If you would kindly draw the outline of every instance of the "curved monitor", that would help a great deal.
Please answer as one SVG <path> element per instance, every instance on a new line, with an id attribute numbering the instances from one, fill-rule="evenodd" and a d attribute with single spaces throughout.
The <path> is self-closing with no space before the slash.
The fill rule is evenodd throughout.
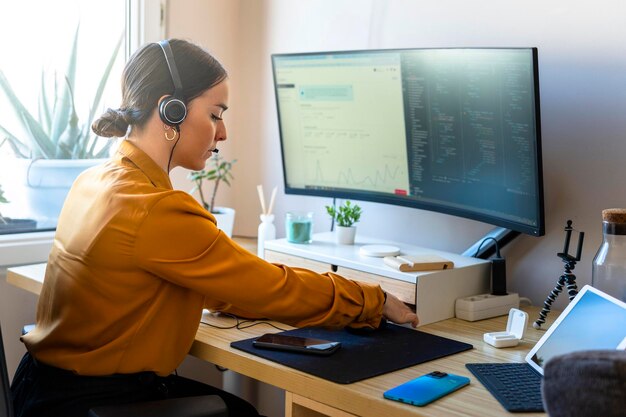
<path id="1" fill-rule="evenodd" d="M 537 51 L 533 48 L 445 48 L 330 52 L 272 55 L 274 82 L 277 103 L 286 193 L 371 201 L 418 208 L 469 218 L 535 236 L 544 235 L 544 222 Z"/>

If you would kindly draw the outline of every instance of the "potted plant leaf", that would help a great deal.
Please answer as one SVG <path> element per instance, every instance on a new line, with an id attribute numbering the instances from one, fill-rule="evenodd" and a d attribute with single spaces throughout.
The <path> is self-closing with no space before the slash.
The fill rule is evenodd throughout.
<path id="1" fill-rule="evenodd" d="M 236 159 L 229 161 L 224 160 L 219 154 L 213 154 L 208 163 L 208 167 L 200 171 L 194 171 L 189 174 L 188 178 L 195 184 L 189 194 L 193 194 L 198 191 L 201 203 L 205 209 L 215 216 L 219 228 L 225 232 L 230 237 L 232 237 L 232 231 L 234 224 L 235 210 L 232 208 L 215 206 L 215 200 L 219 187 L 222 182 L 230 187 L 230 181 L 234 178 L 231 171 Z M 207 200 L 202 186 L 205 180 L 214 183 L 210 194 L 210 198 Z"/>
<path id="2" fill-rule="evenodd" d="M 33 230 L 36 228 L 36 221 L 29 219 L 15 219 L 3 216 L 0 211 L 0 234 L 12 233 L 16 231 L 20 231 Z M 4 192 L 1 185 L 0 187 L 0 204 L 8 204 L 9 202 L 4 195 Z"/>
<path id="3" fill-rule="evenodd" d="M 353 204 L 347 199 L 343 204 L 338 207 L 332 206 L 325 206 L 328 213 L 337 224 L 336 231 L 336 235 L 337 243 L 351 245 L 349 244 L 354 244 L 356 232 L 356 228 L 353 224 L 359 221 L 363 210 L 357 204 Z"/>
<path id="4" fill-rule="evenodd" d="M 4 73 L 0 70 L 0 90 L 6 97 L 20 124 L 21 132 L 11 132 L 7 126 L 0 125 L 0 146 L 9 146 L 15 155 L 13 170 L 25 187 L 19 192 L 27 195 L 27 205 L 33 217 L 51 220 L 55 224 L 65 197 L 76 176 L 86 168 L 102 162 L 101 158 L 108 157 L 112 141 L 99 138 L 91 132 L 91 125 L 97 113 L 101 111 L 101 99 L 110 74 L 121 48 L 123 35 L 117 42 L 102 74 L 86 119 L 80 120 L 76 110 L 74 96 L 77 67 L 77 49 L 80 24 L 75 32 L 66 71 L 62 76 L 55 73 L 52 78 L 47 70 L 42 70 L 40 94 L 38 98 L 37 118 L 24 104 L 22 100 L 18 97 Z"/>

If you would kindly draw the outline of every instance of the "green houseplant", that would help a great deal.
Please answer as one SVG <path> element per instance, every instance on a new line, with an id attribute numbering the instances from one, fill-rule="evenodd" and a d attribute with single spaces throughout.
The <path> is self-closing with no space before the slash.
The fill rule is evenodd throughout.
<path id="1" fill-rule="evenodd" d="M 114 63 L 119 53 L 124 38 L 120 37 L 104 70 L 94 95 L 87 119 L 81 123 L 76 111 L 74 96 L 77 65 L 77 51 L 79 27 L 76 28 L 66 72 L 63 77 L 54 80 L 53 97 L 49 97 L 50 89 L 46 82 L 46 71 L 42 69 L 41 80 L 41 88 L 38 103 L 38 118 L 34 117 L 17 96 L 3 72 L 0 69 L 0 89 L 6 96 L 21 125 L 23 131 L 28 133 L 26 138 L 21 139 L 0 124 L 0 132 L 4 137 L 0 145 L 8 143 L 17 157 L 37 159 L 88 159 L 107 157 L 112 142 L 108 141 L 99 150 L 96 146 L 98 137 L 91 132 L 91 125 L 100 107 L 102 96 Z"/>
<path id="2" fill-rule="evenodd" d="M 355 223 L 359 221 L 362 213 L 361 207 L 356 204 L 352 204 L 348 199 L 343 204 L 338 207 L 332 206 L 325 206 L 328 214 L 330 215 L 333 220 L 337 222 L 336 240 L 340 244 L 353 244 L 355 239 L 356 231 Z"/>
<path id="3" fill-rule="evenodd" d="M 7 217 L 3 216 L 0 211 L 0 234 L 8 233 L 16 231 L 23 231 L 29 229 L 34 229 L 36 226 L 36 221 L 29 219 L 14 219 Z M 0 204 L 7 204 L 9 203 L 8 199 L 4 196 L 4 192 L 0 184 Z"/>
<path id="4" fill-rule="evenodd" d="M 18 97 L 4 73 L 0 70 L 0 90 L 8 100 L 9 106 L 15 113 L 21 132 L 11 132 L 6 125 L 0 125 L 0 146 L 9 146 L 17 158 L 10 160 L 12 174 L 20 180 L 10 185 L 21 189 L 12 190 L 15 195 L 24 196 L 24 208 L 29 217 L 36 218 L 42 227 L 55 227 L 65 197 L 75 178 L 85 169 L 101 162 L 101 158 L 107 157 L 114 142 L 107 140 L 101 145 L 98 137 L 91 132 L 91 125 L 97 113 L 101 111 L 102 96 L 110 74 L 121 48 L 123 35 L 117 42 L 101 76 L 90 107 L 84 120 L 79 119 L 74 98 L 78 54 L 77 49 L 80 25 L 77 25 L 69 55 L 67 69 L 62 76 L 56 73 L 52 76 L 44 69 L 41 74 L 41 83 L 36 114 L 25 106 L 23 100 Z"/>
<path id="5" fill-rule="evenodd" d="M 213 154 L 208 163 L 208 167 L 200 171 L 192 171 L 187 177 L 195 184 L 190 193 L 191 195 L 198 191 L 201 203 L 205 209 L 214 215 L 218 221 L 218 225 L 227 235 L 232 236 L 232 231 L 235 213 L 234 209 L 225 207 L 219 207 L 214 204 L 219 187 L 222 182 L 229 186 L 231 185 L 230 181 L 234 178 L 231 171 L 236 159 L 228 161 L 223 158 L 218 154 Z M 204 181 L 212 182 L 213 184 L 209 199 L 208 200 L 202 188 Z"/>
<path id="6" fill-rule="evenodd" d="M 346 200 L 343 205 L 339 206 L 338 208 L 334 206 L 326 206 L 327 213 L 336 221 L 339 226 L 344 227 L 351 227 L 355 223 L 359 221 L 362 213 L 362 209 L 357 204 L 353 204 L 348 200 Z"/>

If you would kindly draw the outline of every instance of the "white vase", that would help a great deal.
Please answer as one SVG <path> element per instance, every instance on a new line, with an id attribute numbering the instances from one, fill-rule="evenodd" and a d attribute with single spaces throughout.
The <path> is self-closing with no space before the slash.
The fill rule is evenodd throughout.
<path id="1" fill-rule="evenodd" d="M 225 233 L 228 237 L 232 238 L 232 234 L 233 230 L 235 215 L 235 211 L 233 208 L 223 207 L 215 207 L 215 212 L 210 213 L 217 219 L 217 227 Z"/>
<path id="2" fill-rule="evenodd" d="M 276 237 L 276 229 L 274 223 L 274 215 L 272 214 L 265 215 L 264 213 L 260 215 L 261 222 L 258 228 L 257 251 L 257 255 L 264 260 L 264 251 L 265 241 L 270 240 L 274 240 Z"/>
<path id="3" fill-rule="evenodd" d="M 354 226 L 345 227 L 343 226 L 336 226 L 336 233 L 335 231 L 336 239 L 336 243 L 344 245 L 351 245 L 355 243 L 356 227 Z"/>
<path id="4" fill-rule="evenodd" d="M 11 187 L 11 202 L 20 207 L 21 217 L 28 217 L 36 220 L 39 228 L 55 227 L 62 207 L 68 192 L 78 175 L 86 169 L 104 162 L 108 159 L 41 159 L 35 160 L 14 158 L 11 164 L 11 172 L 15 174 L 15 179 L 7 190 Z"/>

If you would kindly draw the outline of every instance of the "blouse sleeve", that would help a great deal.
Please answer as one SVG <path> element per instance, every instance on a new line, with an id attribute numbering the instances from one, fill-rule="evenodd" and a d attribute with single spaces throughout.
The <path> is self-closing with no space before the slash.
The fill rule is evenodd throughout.
<path id="1" fill-rule="evenodd" d="M 319 274 L 309 270 L 268 263 L 238 245 L 217 228 L 214 218 L 186 193 L 174 192 L 158 201 L 151 209 L 138 230 L 135 252 L 136 261 L 139 267 L 172 283 L 191 289 L 204 295 L 209 302 L 221 310 L 248 316 L 269 318 L 295 326 L 319 326 L 340 327 L 350 324 L 354 327 L 377 327 L 381 319 L 384 300 L 383 293 L 379 286 L 353 281 L 332 273 Z"/>

